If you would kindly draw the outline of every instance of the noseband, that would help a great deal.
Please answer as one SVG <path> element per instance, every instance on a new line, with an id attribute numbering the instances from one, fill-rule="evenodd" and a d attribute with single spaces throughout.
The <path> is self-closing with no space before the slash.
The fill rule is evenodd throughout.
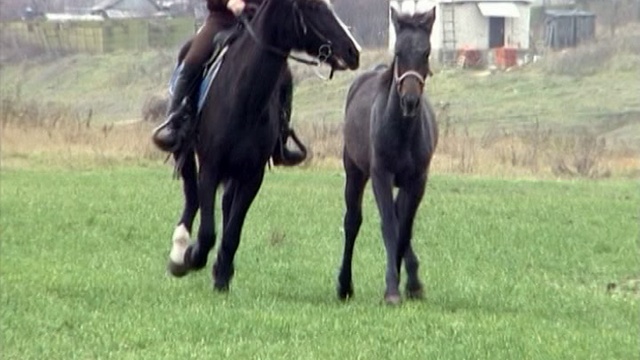
<path id="1" fill-rule="evenodd" d="M 421 75 L 420 73 L 414 70 L 410 70 L 406 71 L 400 75 L 398 73 L 397 57 L 394 61 L 394 81 L 395 81 L 398 93 L 400 93 L 402 83 L 406 78 L 410 77 L 414 77 L 419 82 L 420 86 L 420 93 L 422 94 L 424 88 L 426 77 Z M 431 75 L 430 69 L 428 70 L 427 75 Z"/>

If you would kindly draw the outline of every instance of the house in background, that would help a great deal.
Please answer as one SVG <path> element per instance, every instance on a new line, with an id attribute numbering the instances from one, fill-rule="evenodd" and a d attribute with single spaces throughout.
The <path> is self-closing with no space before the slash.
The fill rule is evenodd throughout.
<path id="1" fill-rule="evenodd" d="M 493 64 L 505 67 L 516 65 L 517 58 L 528 51 L 530 38 L 530 16 L 531 0 L 508 0 L 391 0 L 390 5 L 403 12 L 424 11 L 436 6 L 436 21 L 433 28 L 431 37 L 432 47 L 432 54 L 444 63 L 453 63 L 461 60 L 470 65 Z M 389 27 L 389 48 L 393 47 L 395 40 L 393 25 Z"/>
<path id="2" fill-rule="evenodd" d="M 593 40 L 595 38 L 596 20 L 595 14 L 591 12 L 580 10 L 545 10 L 545 46 L 554 49 L 561 49 L 569 47 L 574 47 L 586 42 Z"/>

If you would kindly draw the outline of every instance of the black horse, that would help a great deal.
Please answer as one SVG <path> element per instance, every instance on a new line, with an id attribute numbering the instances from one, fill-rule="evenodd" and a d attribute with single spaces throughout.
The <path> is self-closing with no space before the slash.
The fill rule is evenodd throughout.
<path id="1" fill-rule="evenodd" d="M 397 35 L 394 58 L 390 66 L 377 67 L 358 76 L 351 85 L 347 96 L 345 116 L 343 164 L 346 174 L 345 194 L 346 212 L 344 219 L 345 245 L 341 269 L 338 280 L 338 297 L 345 299 L 353 295 L 352 273 L 351 268 L 354 245 L 362 220 L 362 199 L 365 186 L 370 177 L 381 220 L 382 233 L 387 255 L 385 301 L 395 305 L 400 302 L 399 285 L 399 275 L 403 257 L 408 276 L 407 285 L 407 297 L 422 297 L 423 288 L 417 273 L 418 260 L 411 246 L 413 221 L 425 190 L 430 162 L 437 143 L 437 128 L 433 108 L 423 94 L 424 83 L 429 74 L 430 36 L 435 17 L 435 8 L 428 12 L 411 15 L 399 15 L 392 7 L 391 16 Z M 398 187 L 398 193 L 394 201 L 393 187 Z"/>
<path id="2" fill-rule="evenodd" d="M 233 260 L 240 241 L 241 232 L 245 217 L 262 183 L 267 162 L 276 144 L 280 123 L 281 86 L 290 82 L 287 60 L 292 50 L 301 51 L 324 61 L 336 70 L 356 69 L 359 65 L 359 47 L 349 32 L 325 0 L 265 0 L 258 9 L 245 32 L 239 36 L 227 51 L 219 72 L 210 89 L 197 126 L 197 141 L 180 168 L 185 199 L 182 215 L 174 231 L 168 269 L 175 276 L 183 276 L 190 271 L 202 269 L 206 265 L 208 255 L 215 244 L 214 210 L 215 196 L 219 185 L 224 185 L 222 204 L 222 235 L 221 244 L 213 269 L 214 289 L 227 290 L 233 275 Z M 192 225 L 199 208 L 201 219 L 196 242 L 189 245 Z"/>

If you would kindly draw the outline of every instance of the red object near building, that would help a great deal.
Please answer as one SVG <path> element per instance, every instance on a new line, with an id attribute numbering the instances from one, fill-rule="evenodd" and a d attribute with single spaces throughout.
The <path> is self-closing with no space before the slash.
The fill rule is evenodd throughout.
<path id="1" fill-rule="evenodd" d="M 497 66 L 504 68 L 512 67 L 517 65 L 517 50 L 514 48 L 510 48 L 502 47 L 495 49 L 495 62 Z"/>

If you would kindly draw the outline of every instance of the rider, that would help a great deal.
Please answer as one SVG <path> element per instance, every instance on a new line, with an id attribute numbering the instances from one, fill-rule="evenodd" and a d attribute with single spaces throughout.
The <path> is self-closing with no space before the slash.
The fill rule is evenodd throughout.
<path id="1" fill-rule="evenodd" d="M 169 152 L 176 151 L 180 141 L 179 136 L 180 130 L 186 120 L 185 115 L 180 113 L 181 104 L 186 97 L 192 109 L 195 109 L 197 89 L 203 73 L 205 63 L 211 55 L 215 45 L 213 40 L 216 34 L 231 28 L 237 24 L 236 17 L 242 13 L 248 3 L 259 5 L 264 0 L 206 0 L 208 12 L 203 24 L 193 38 L 183 47 L 179 56 L 182 61 L 175 80 L 174 87 L 167 113 L 167 119 L 153 131 L 152 140 L 161 150 Z M 279 144 L 273 154 L 275 164 L 295 165 L 304 160 L 305 156 L 301 153 L 286 148 L 285 144 L 291 132 L 286 121 L 282 123 Z"/>

